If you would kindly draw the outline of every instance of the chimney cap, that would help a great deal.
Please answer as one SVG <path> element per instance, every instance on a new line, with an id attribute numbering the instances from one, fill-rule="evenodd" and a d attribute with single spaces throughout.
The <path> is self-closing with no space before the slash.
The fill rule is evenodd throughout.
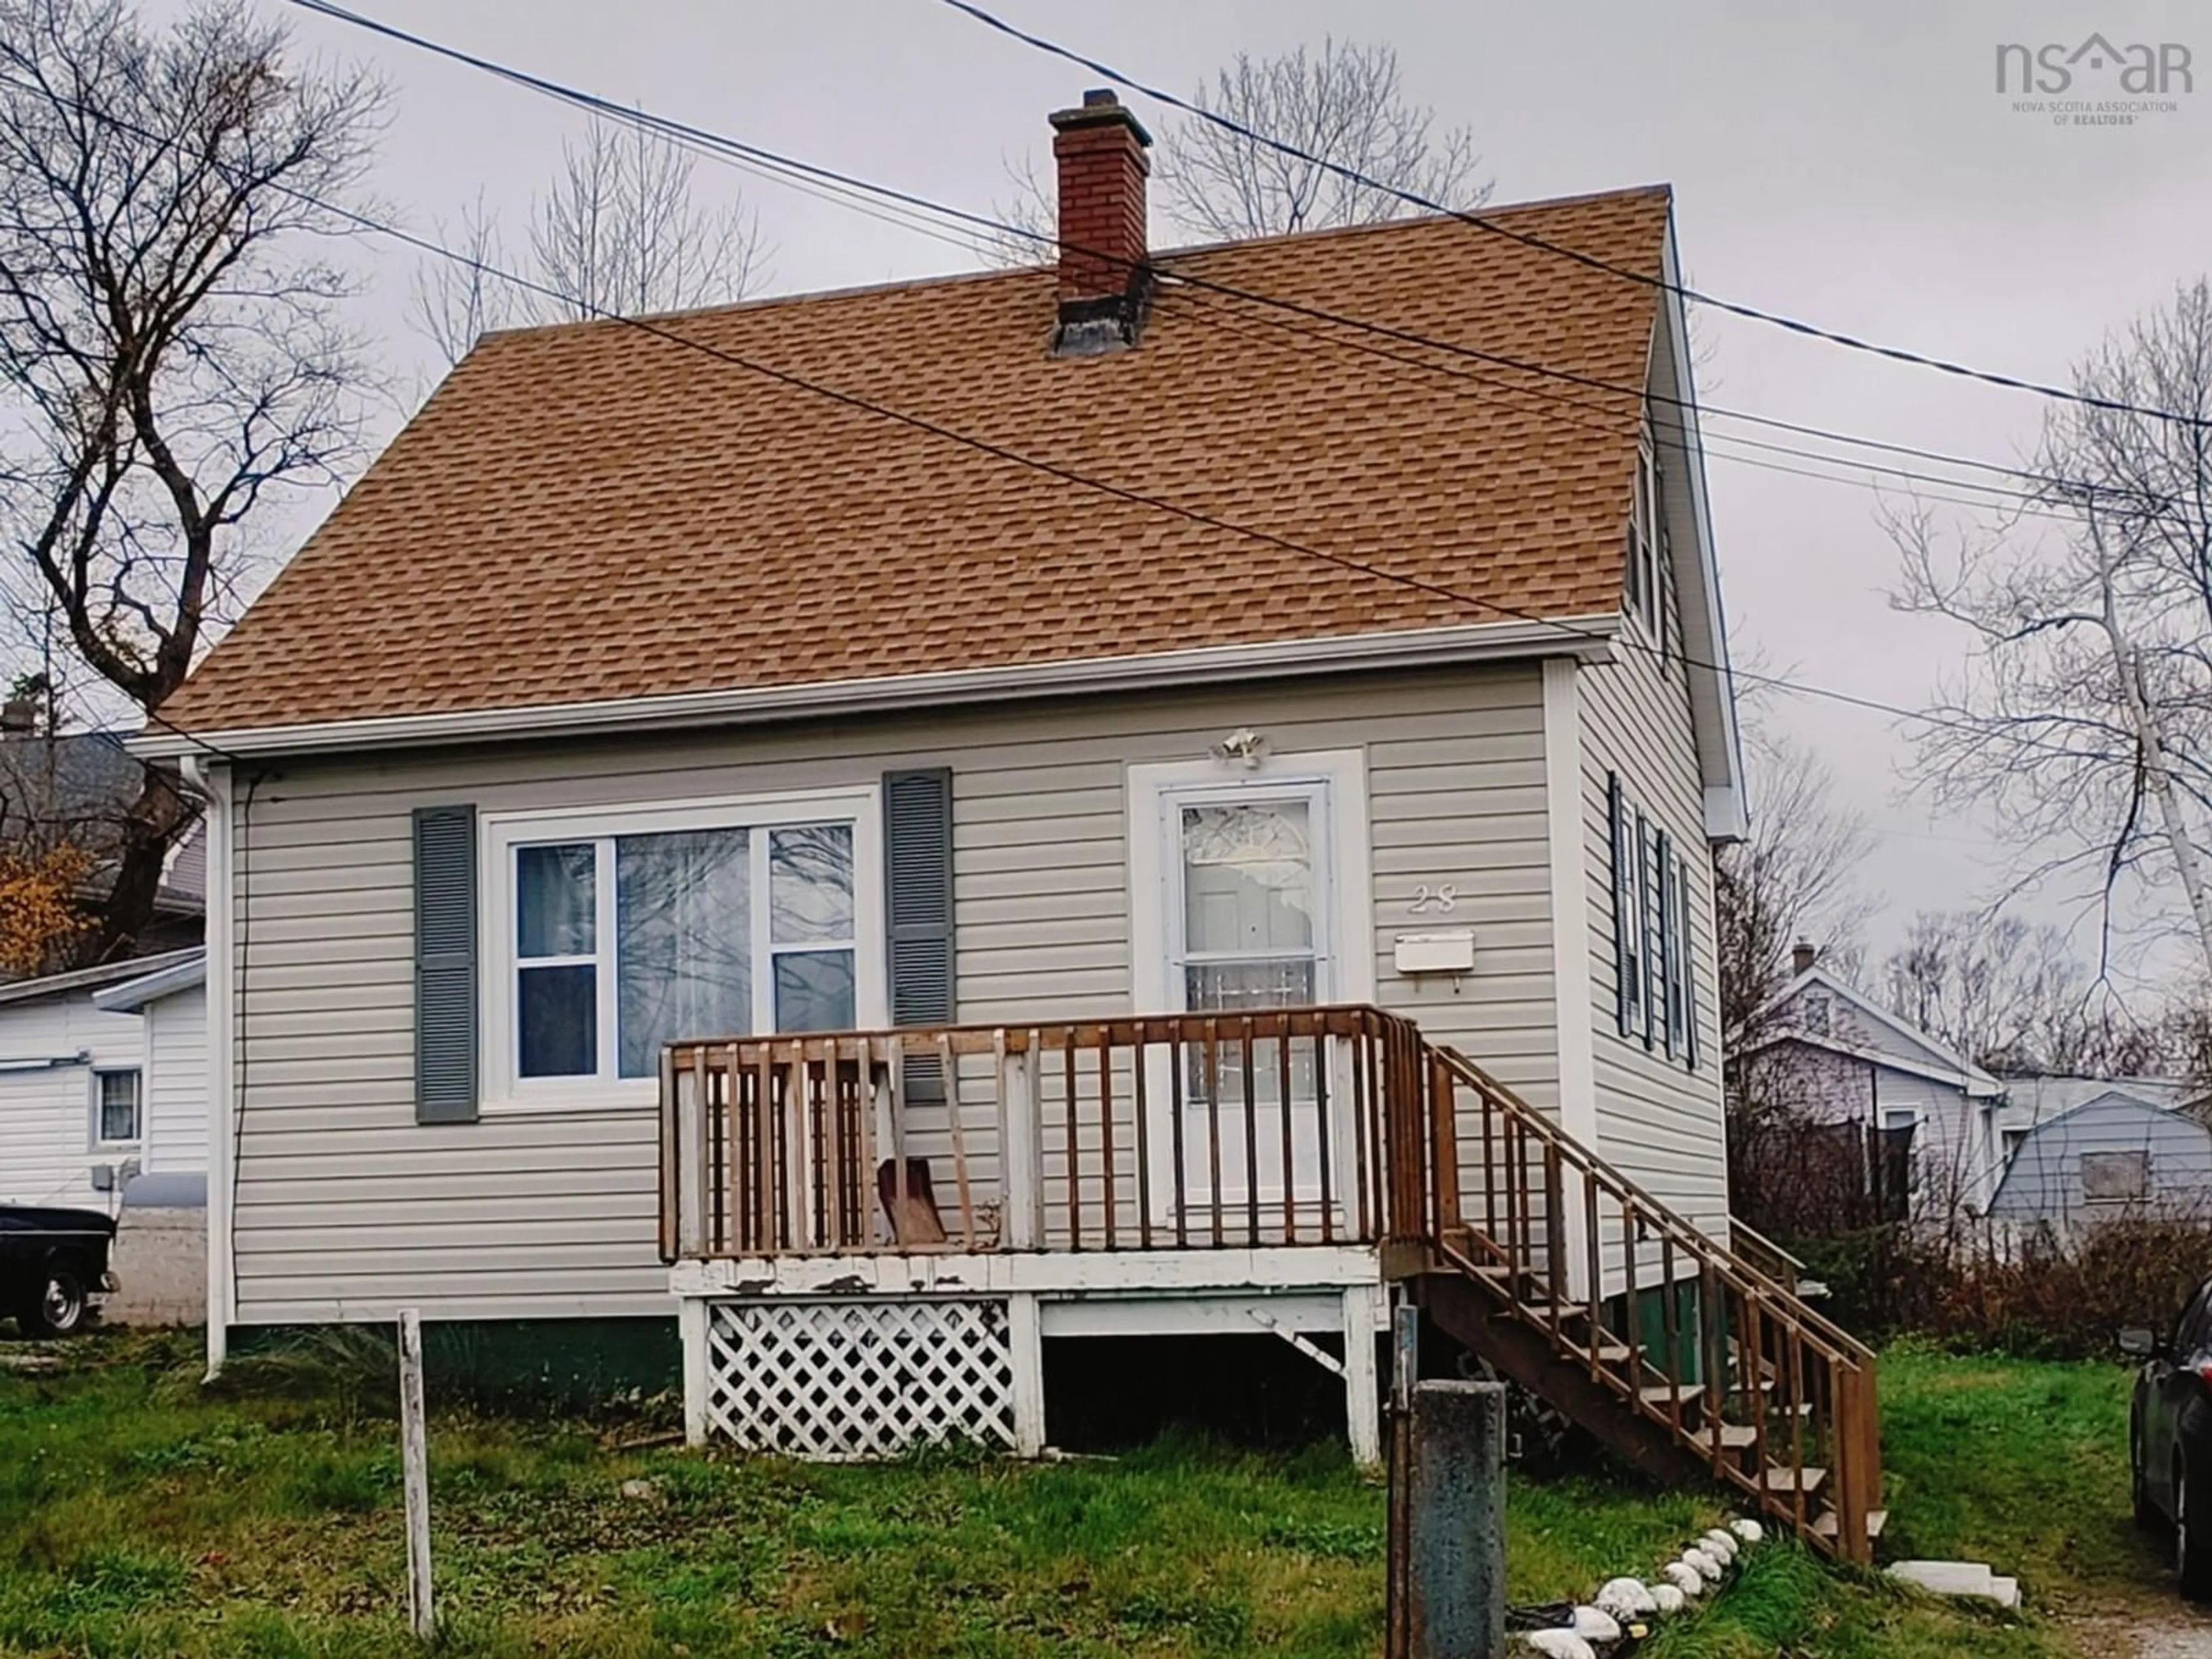
<path id="1" fill-rule="evenodd" d="M 1121 104 L 1112 88 L 1093 88 L 1085 91 L 1081 106 L 1051 112 L 1048 120 L 1057 132 L 1115 123 L 1127 126 L 1142 146 L 1150 147 L 1154 140 L 1133 112 Z"/>

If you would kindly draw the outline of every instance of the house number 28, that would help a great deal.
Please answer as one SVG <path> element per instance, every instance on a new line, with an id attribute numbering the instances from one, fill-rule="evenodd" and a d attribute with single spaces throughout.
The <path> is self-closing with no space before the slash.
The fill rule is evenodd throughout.
<path id="1" fill-rule="evenodd" d="M 1455 909 L 1456 888 L 1455 884 L 1445 883 L 1432 886 L 1425 883 L 1416 886 L 1413 896 L 1407 907 L 1410 912 L 1416 915 L 1449 913 Z"/>

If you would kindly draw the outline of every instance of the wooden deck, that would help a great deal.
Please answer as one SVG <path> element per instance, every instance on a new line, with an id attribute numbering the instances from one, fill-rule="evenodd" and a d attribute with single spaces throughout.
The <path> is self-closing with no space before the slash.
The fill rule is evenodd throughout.
<path id="1" fill-rule="evenodd" d="M 1042 1413 L 1036 1345 L 1056 1306 L 1104 1297 L 1206 1299 L 1321 1352 L 1267 1311 L 1267 1298 L 1341 1293 L 1342 1361 L 1357 1442 L 1375 1392 L 1371 1339 L 1387 1285 L 1420 1301 L 1448 1333 L 1661 1478 L 1711 1478 L 1821 1550 L 1867 1562 L 1881 1522 L 1874 1355 L 1778 1283 L 1771 1255 L 1738 1253 L 1661 1203 L 1460 1054 L 1425 1040 L 1413 1021 L 1370 1006 L 1335 1006 L 1040 1024 L 732 1038 L 672 1046 L 661 1091 L 661 1249 L 686 1310 L 687 1354 L 723 1357 L 726 1370 L 686 1389 L 750 1411 L 746 1370 L 766 1353 L 836 1378 L 841 1344 L 896 1342 L 933 1355 L 911 1374 L 938 1376 L 990 1352 L 962 1408 L 1015 1445 L 1039 1444 Z M 935 1300 L 951 1324 L 927 1329 L 888 1308 Z M 813 1397 L 835 1403 L 842 1382 L 820 1382 Z"/>

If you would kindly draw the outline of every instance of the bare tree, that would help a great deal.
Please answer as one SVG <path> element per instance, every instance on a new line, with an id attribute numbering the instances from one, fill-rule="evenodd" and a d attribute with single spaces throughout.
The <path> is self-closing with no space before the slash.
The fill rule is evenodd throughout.
<path id="1" fill-rule="evenodd" d="M 1837 802 L 1832 777 L 1811 749 L 1753 726 L 1745 734 L 1754 811 L 1750 838 L 1716 853 L 1717 958 L 1723 1030 L 1736 1049 L 1755 1037 L 1753 1018 L 1790 977 L 1793 948 L 1802 940 L 1815 945 L 1825 960 L 1845 967 L 1856 961 L 1859 933 L 1875 906 L 1858 884 L 1859 870 L 1873 845 L 1864 817 Z"/>
<path id="2" fill-rule="evenodd" d="M 1395 49 L 1326 39 L 1317 55 L 1301 46 L 1285 56 L 1257 59 L 1241 52 L 1194 100 L 1208 112 L 1376 182 L 1369 185 L 1200 118 L 1180 121 L 1163 135 L 1160 171 L 1169 216 L 1196 234 L 1227 240 L 1330 226 L 1376 223 L 1420 210 L 1393 191 L 1406 191 L 1449 209 L 1467 210 L 1487 200 L 1492 186 L 1474 178 L 1479 161 L 1468 128 L 1437 130 L 1434 110 L 1406 99 Z"/>
<path id="3" fill-rule="evenodd" d="M 1882 998 L 1896 1013 L 1977 1064 L 1998 1072 L 2120 1076 L 2153 1074 L 2179 1062 L 2174 1015 L 2140 1020 L 2087 969 L 2063 928 L 1972 910 L 1918 915 L 1883 969 Z"/>
<path id="4" fill-rule="evenodd" d="M 481 199 L 463 213 L 457 234 L 440 232 L 467 260 L 428 263 L 416 273 L 411 305 L 417 325 L 449 363 L 457 362 L 489 328 L 671 312 L 742 299 L 760 280 L 765 252 L 756 221 L 736 196 L 721 208 L 702 208 L 692 198 L 695 157 L 673 140 L 633 125 L 594 121 L 580 143 L 563 143 L 562 167 L 548 193 L 532 203 L 527 256 L 519 269 L 509 264 L 499 226 Z M 495 272 L 509 269 L 528 280 L 529 287 L 504 280 Z"/>
<path id="5" fill-rule="evenodd" d="M 515 314 L 515 289 L 493 272 L 508 268 L 497 223 L 480 192 L 475 202 L 463 210 L 457 228 L 440 220 L 434 226 L 434 240 L 461 255 L 460 259 L 431 258 L 421 263 L 414 274 L 410 308 L 417 329 L 428 337 L 448 368 L 459 362 L 485 332 L 507 325 Z"/>
<path id="6" fill-rule="evenodd" d="M 1395 50 L 1326 38 L 1317 55 L 1302 46 L 1285 55 L 1256 58 L 1241 52 L 1192 101 L 1245 129 L 1376 180 L 1369 185 L 1199 117 L 1174 117 L 1161 132 L 1157 173 L 1162 210 L 1180 228 L 1208 239 L 1228 240 L 1328 227 L 1375 223 L 1424 211 L 1393 191 L 1404 191 L 1462 212 L 1489 199 L 1492 184 L 1475 177 L 1480 162 L 1468 127 L 1437 128 L 1437 112 L 1405 96 Z M 1054 191 L 1027 158 L 1005 163 L 1012 194 L 994 203 L 994 216 L 1013 228 L 989 249 L 1004 264 L 1033 264 L 1044 258 L 1057 233 Z"/>
<path id="7" fill-rule="evenodd" d="M 1962 624 L 1976 642 L 1966 671 L 1942 690 L 1917 739 L 1917 776 L 1942 799 L 1988 801 L 2018 843 L 2040 850 L 2019 883 L 2069 882 L 2100 903 L 2106 953 L 2137 902 L 2191 939 L 2212 972 L 2212 898 L 2205 871 L 2212 829 L 2212 283 L 2182 286 L 2170 306 L 2112 337 L 2075 370 L 2076 386 L 2104 404 L 2065 404 L 2049 416 L 2037 459 L 2039 507 L 2057 520 L 2019 514 L 1945 532 L 1919 507 L 1891 514 L 1888 526 L 1905 560 L 1899 606 Z M 2173 412 L 2170 419 L 2117 405 Z"/>
<path id="8" fill-rule="evenodd" d="M 81 665 L 149 712 L 175 690 L 255 562 L 251 531 L 272 503 L 338 482 L 359 453 L 362 356 L 340 313 L 352 285 L 331 253 L 354 227 L 335 209 L 361 186 L 381 116 L 382 88 L 362 71 L 296 62 L 283 28 L 259 21 L 246 4 L 206 0 L 157 34 L 118 0 L 0 0 L 0 524 L 18 559 L 7 579 L 42 596 Z M 193 812 L 173 776 L 149 768 L 116 846 L 114 880 L 88 945 L 97 955 L 122 947 L 150 917 L 166 850 Z"/>

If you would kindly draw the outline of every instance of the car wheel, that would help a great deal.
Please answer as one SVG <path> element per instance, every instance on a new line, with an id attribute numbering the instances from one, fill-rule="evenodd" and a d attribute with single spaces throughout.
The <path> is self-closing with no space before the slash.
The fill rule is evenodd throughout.
<path id="1" fill-rule="evenodd" d="M 71 1269 L 58 1267 L 49 1269 L 45 1287 L 36 1300 L 19 1314 L 19 1322 L 27 1337 L 60 1337 L 73 1334 L 83 1327 L 89 1311 L 85 1286 Z"/>
<path id="2" fill-rule="evenodd" d="M 2184 1452 L 2178 1446 L 2173 1455 L 2175 1562 L 2182 1595 L 2193 1601 L 2212 1601 L 2212 1492 L 2206 1492 L 2204 1480 L 2191 1470 Z"/>
<path id="3" fill-rule="evenodd" d="M 2134 1522 L 2138 1528 L 2147 1532 L 2161 1531 L 2169 1524 L 2168 1518 L 2159 1509 L 2150 1493 L 2143 1447 L 2139 1428 L 2130 1428 L 2130 1485 Z"/>

